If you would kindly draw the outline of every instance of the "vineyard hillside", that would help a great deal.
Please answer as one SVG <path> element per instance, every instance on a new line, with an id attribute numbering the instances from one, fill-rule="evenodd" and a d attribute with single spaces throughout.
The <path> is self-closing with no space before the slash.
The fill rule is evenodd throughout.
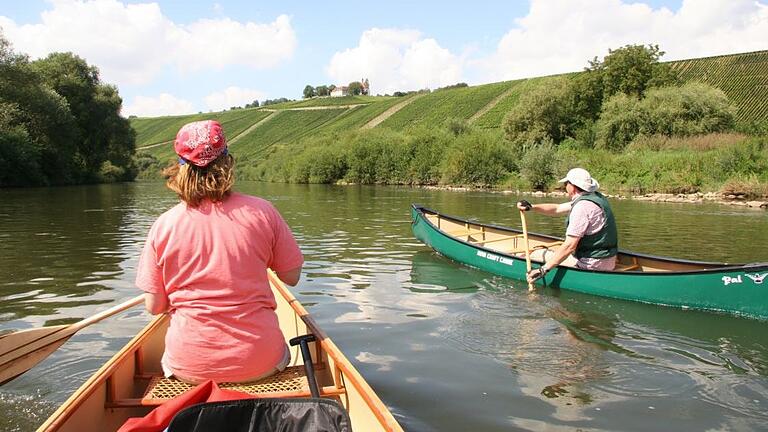
<path id="1" fill-rule="evenodd" d="M 293 143 L 309 135 L 329 134 L 359 129 L 382 115 L 384 119 L 374 127 L 404 130 L 416 126 L 439 127 L 451 119 L 464 120 L 481 129 L 500 130 L 503 119 L 524 94 L 556 77 L 548 76 L 472 86 L 458 86 L 403 97 L 377 96 L 320 97 L 297 101 L 292 101 L 250 109 L 237 109 L 215 113 L 199 113 L 194 115 L 131 119 L 131 123 L 137 133 L 137 147 L 140 156 L 144 154 L 155 158 L 161 165 L 174 157 L 170 144 L 179 128 L 187 122 L 210 118 L 220 120 L 241 161 L 251 164 L 256 163 L 274 149 L 276 145 Z M 768 50 L 746 53 L 668 62 L 684 81 L 700 81 L 721 89 L 737 107 L 737 120 L 744 122 L 768 122 Z"/>
<path id="2" fill-rule="evenodd" d="M 677 71 L 684 81 L 699 81 L 721 89 L 738 108 L 738 119 L 744 121 L 764 121 L 768 119 L 768 50 L 739 54 L 700 58 L 670 62 L 673 69 Z"/>

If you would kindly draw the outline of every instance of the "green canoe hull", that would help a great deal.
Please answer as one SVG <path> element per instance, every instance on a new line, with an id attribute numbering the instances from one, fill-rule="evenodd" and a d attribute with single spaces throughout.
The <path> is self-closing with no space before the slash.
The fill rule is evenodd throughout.
<path id="1" fill-rule="evenodd" d="M 630 271 L 595 271 L 559 266 L 536 283 L 550 288 L 569 290 L 594 295 L 668 306 L 720 312 L 767 320 L 768 314 L 768 264 L 756 264 L 742 265 L 707 263 L 701 262 L 702 270 L 654 272 Z M 438 228 L 424 214 L 430 214 L 454 221 L 516 233 L 521 231 L 492 225 L 485 225 L 438 213 L 417 205 L 412 205 L 412 230 L 415 237 L 442 255 L 461 263 L 498 275 L 519 280 L 525 280 L 526 270 L 526 261 L 524 257 L 504 253 L 455 238 Z M 621 250 L 622 254 L 667 262 L 680 262 L 690 267 L 698 262 L 636 254 Z M 541 237 L 557 238 L 537 235 Z"/>

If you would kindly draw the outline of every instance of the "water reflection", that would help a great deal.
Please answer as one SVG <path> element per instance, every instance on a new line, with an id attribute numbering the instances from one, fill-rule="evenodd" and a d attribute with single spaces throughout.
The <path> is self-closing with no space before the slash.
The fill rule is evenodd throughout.
<path id="1" fill-rule="evenodd" d="M 768 338 L 764 322 L 695 311 L 688 311 L 602 298 L 565 291 L 543 289 L 530 296 L 523 284 L 471 269 L 462 270 L 458 264 L 432 253 L 413 255 L 412 281 L 418 285 L 452 287 L 471 285 L 480 289 L 467 299 L 471 307 L 442 329 L 446 337 L 468 352 L 480 354 L 505 363 L 512 370 L 523 394 L 548 403 L 552 408 L 550 426 L 559 422 L 574 426 L 586 421 L 593 426 L 597 415 L 605 417 L 608 410 L 627 412 L 625 405 L 648 404 L 642 410 L 650 415 L 665 416 L 661 411 L 672 409 L 661 405 L 670 400 L 678 400 L 671 418 L 681 422 L 695 414 L 711 418 L 711 406 L 716 406 L 723 417 L 711 421 L 729 428 L 743 426 L 754 428 L 768 420 L 764 407 L 768 404 L 768 369 Z M 623 419 L 629 430 L 647 420 L 641 415 Z M 524 418 L 514 421 L 520 427 L 542 427 L 540 423 Z M 679 410 L 687 412 L 681 418 Z"/>
<path id="2" fill-rule="evenodd" d="M 86 305 L 97 305 L 109 302 L 114 298 L 110 295 L 102 296 L 98 292 L 125 286 L 122 264 L 130 255 L 125 246 L 135 242 L 135 234 L 129 221 L 135 205 L 134 188 L 127 186 L 102 186 L 0 191 L 1 210 L 0 231 L 13 235 L 0 250 L 0 274 L 4 275 L 0 292 L 0 322 L 15 319 L 30 318 L 15 324 L 42 325 L 34 316 L 51 316 L 63 308 L 74 308 Z M 70 321 L 79 317 L 70 317 L 63 320 L 54 320 L 49 322 Z"/>

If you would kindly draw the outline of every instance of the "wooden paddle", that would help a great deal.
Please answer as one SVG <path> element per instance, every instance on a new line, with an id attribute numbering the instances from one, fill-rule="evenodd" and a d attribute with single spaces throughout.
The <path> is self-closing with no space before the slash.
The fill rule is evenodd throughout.
<path id="1" fill-rule="evenodd" d="M 526 279 L 528 273 L 532 268 L 529 243 L 527 231 L 527 226 L 525 214 L 524 210 L 520 210 L 521 221 L 523 233 L 524 245 L 525 249 L 526 265 Z M 534 291 L 534 286 L 532 282 L 528 282 L 528 291 Z"/>
<path id="2" fill-rule="evenodd" d="M 36 365 L 48 356 L 81 329 L 139 304 L 144 301 L 144 294 L 82 320 L 72 324 L 45 327 L 20 331 L 0 336 L 0 386 L 22 374 Z"/>

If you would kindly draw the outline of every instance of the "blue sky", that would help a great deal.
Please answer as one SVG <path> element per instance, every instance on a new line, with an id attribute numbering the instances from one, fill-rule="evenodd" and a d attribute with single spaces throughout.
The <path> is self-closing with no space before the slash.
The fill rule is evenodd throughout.
<path id="1" fill-rule="evenodd" d="M 768 49 L 768 4 L 764 1 L 742 0 L 652 0 L 634 2 L 618 0 L 446 1 L 330 2 L 178 1 L 100 0 L 4 1 L 0 14 L 0 26 L 16 50 L 37 58 L 55 51 L 72 51 L 100 68 L 102 80 L 117 85 L 124 102 L 124 114 L 150 116 L 217 110 L 268 98 L 300 98 L 304 85 L 341 84 L 364 77 L 370 78 L 373 93 L 440 87 L 458 82 L 476 84 L 579 70 L 593 57 L 629 43 L 658 43 L 667 53 L 667 60 Z"/>

